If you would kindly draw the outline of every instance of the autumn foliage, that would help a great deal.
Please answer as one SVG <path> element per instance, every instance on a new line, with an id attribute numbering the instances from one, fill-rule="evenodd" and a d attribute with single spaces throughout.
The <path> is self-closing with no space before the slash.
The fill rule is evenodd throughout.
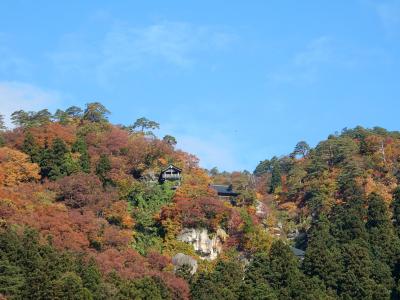
<path id="1" fill-rule="evenodd" d="M 103 289 L 107 299 L 149 299 L 160 296 L 170 299 L 190 299 L 189 280 L 175 273 L 171 258 L 178 253 L 185 253 L 199 259 L 192 245 L 175 239 L 183 228 L 207 228 L 212 235 L 222 228 L 230 236 L 224 246 L 227 250 L 242 251 L 249 254 L 269 248 L 270 236 L 257 245 L 256 238 L 265 235 L 254 209 L 254 196 L 248 175 L 239 172 L 232 174 L 231 180 L 244 196 L 236 203 L 220 200 L 210 185 L 213 180 L 205 169 L 200 168 L 198 157 L 174 148 L 176 141 L 171 135 L 159 140 L 152 131 L 160 125 L 143 117 L 130 126 L 114 125 L 107 121 L 108 110 L 98 102 L 88 104 L 85 110 L 73 106 L 64 111 L 58 110 L 53 116 L 46 110 L 35 112 L 17 111 L 12 117 L 16 128 L 1 133 L 3 145 L 0 149 L 0 235 L 13 236 L 14 243 L 25 243 L 25 235 L 32 236 L 30 240 L 37 242 L 38 247 L 50 248 L 61 257 L 70 254 L 78 267 L 61 269 L 50 279 L 33 278 L 33 282 L 38 282 L 37 291 L 50 291 L 56 299 L 73 288 L 75 294 L 90 294 L 97 300 Z M 183 177 L 179 183 L 158 183 L 159 172 L 171 163 L 182 169 Z M 79 270 L 82 265 L 92 273 L 88 275 Z M 24 288 L 29 294 L 31 284 L 26 283 Z M 90 284 L 86 282 L 87 276 L 94 276 Z M 204 263 L 204 268 L 212 268 L 212 264 Z M 53 288 L 46 286 L 44 282 L 52 282 Z M 13 295 L 10 289 L 7 295 Z"/>
<path id="2" fill-rule="evenodd" d="M 39 173 L 39 169 L 38 165 L 30 162 L 28 155 L 19 151 L 5 147 L 0 147 L 0 186 L 14 186 L 24 182 L 34 181 L 40 179 Z"/>

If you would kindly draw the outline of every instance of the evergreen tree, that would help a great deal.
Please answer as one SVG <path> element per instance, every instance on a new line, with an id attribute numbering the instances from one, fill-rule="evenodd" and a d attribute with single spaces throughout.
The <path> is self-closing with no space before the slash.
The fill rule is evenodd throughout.
<path id="1" fill-rule="evenodd" d="M 71 106 L 65 110 L 65 112 L 69 117 L 77 119 L 81 118 L 83 113 L 82 109 L 76 106 Z"/>
<path id="2" fill-rule="evenodd" d="M 272 167 L 270 184 L 269 188 L 269 192 L 272 193 L 273 193 L 278 189 L 276 188 L 281 187 L 282 183 L 281 174 L 281 169 L 278 161 L 276 159 L 273 163 Z"/>
<path id="3" fill-rule="evenodd" d="M 36 126 L 40 126 L 48 124 L 51 121 L 52 115 L 47 109 L 44 109 L 32 114 L 31 119 L 32 125 Z"/>
<path id="4" fill-rule="evenodd" d="M 15 126 L 22 127 L 30 127 L 32 124 L 32 112 L 27 112 L 23 110 L 18 110 L 20 111 L 16 111 L 11 114 L 11 121 Z"/>
<path id="5" fill-rule="evenodd" d="M 25 138 L 22 147 L 22 151 L 29 155 L 33 163 L 38 163 L 40 159 L 40 148 L 37 144 L 35 139 L 31 132 L 27 131 L 25 135 Z"/>
<path id="6" fill-rule="evenodd" d="M 240 263 L 234 260 L 227 260 L 229 261 L 220 260 L 217 264 L 213 273 L 213 280 L 219 287 L 220 296 L 224 299 L 237 299 L 239 294 L 239 290 L 242 280 L 244 273 L 240 264 Z"/>
<path id="7" fill-rule="evenodd" d="M 343 264 L 345 267 L 338 290 L 339 295 L 344 299 L 373 299 L 374 290 L 376 285 L 372 278 L 371 273 L 373 265 L 368 249 L 359 243 L 355 242 L 351 242 L 343 245 L 342 250 Z"/>
<path id="8" fill-rule="evenodd" d="M 179 277 L 184 279 L 185 280 L 189 283 L 191 283 L 192 277 L 192 271 L 193 267 L 188 264 L 184 264 L 178 268 L 175 272 L 175 275 Z"/>
<path id="9" fill-rule="evenodd" d="M 299 155 L 303 158 L 307 156 L 310 150 L 310 146 L 305 141 L 301 141 L 297 143 L 294 150 L 291 155 L 293 157 L 295 157 Z"/>
<path id="10" fill-rule="evenodd" d="M 200 273 L 194 281 L 191 287 L 191 292 L 193 299 L 199 299 L 234 300 L 239 299 L 242 280 L 244 274 L 239 263 L 235 261 L 226 261 L 220 260 L 217 264 L 214 271 L 211 273 Z"/>
<path id="11" fill-rule="evenodd" d="M 5 255 L 0 253 L 0 294 L 5 296 L 10 297 L 10 299 L 16 298 L 16 299 L 20 298 L 21 294 L 21 289 L 25 284 L 25 280 L 24 275 L 21 268 L 9 262 Z"/>
<path id="12" fill-rule="evenodd" d="M 203 272 L 202 272 L 198 274 L 197 274 L 195 279 L 191 286 L 191 295 L 193 299 L 205 300 L 212 299 L 220 299 L 215 296 L 216 291 L 216 287 L 211 275 L 211 274 Z"/>
<path id="13" fill-rule="evenodd" d="M 162 140 L 167 144 L 173 147 L 177 144 L 177 142 L 176 138 L 170 135 L 165 135 Z"/>
<path id="14" fill-rule="evenodd" d="M 400 187 L 397 187 L 393 193 L 393 204 L 392 202 L 393 208 L 393 222 L 395 230 L 398 236 L 400 237 Z"/>
<path id="15" fill-rule="evenodd" d="M 8 227 L 5 230 L 0 231 L 0 293 L 5 295 L 12 299 L 93 299 L 92 294 L 92 290 L 97 291 L 93 295 L 96 295 L 97 299 L 101 299 L 102 291 L 100 290 L 101 278 L 95 266 L 93 261 L 86 264 L 76 258 L 71 254 L 57 251 L 49 245 L 39 243 L 38 233 L 27 228 L 21 237 L 18 233 Z M 82 279 L 74 270 L 81 270 L 82 274 Z"/>
<path id="16" fill-rule="evenodd" d="M 39 165 L 41 168 L 41 174 L 42 178 L 48 178 L 54 180 L 73 173 L 79 171 L 79 165 L 73 158 L 67 146 L 63 140 L 59 138 L 54 138 L 51 148 L 45 147 L 41 152 L 39 161 Z"/>
<path id="17" fill-rule="evenodd" d="M 394 263 L 398 260 L 400 247 L 399 239 L 395 234 L 389 215 L 387 207 L 382 197 L 377 194 L 373 193 L 369 197 L 368 205 L 368 210 L 366 227 L 369 234 L 369 244 L 374 258 L 389 265 L 392 269 L 394 267 Z"/>
<path id="18" fill-rule="evenodd" d="M 52 282 L 52 290 L 54 290 L 54 295 L 53 299 L 62 300 L 86 300 L 93 299 L 90 293 L 87 292 L 83 287 L 82 280 L 78 275 L 73 272 L 67 272 L 58 279 Z"/>
<path id="19" fill-rule="evenodd" d="M 240 299 L 247 300 L 277 300 L 278 298 L 275 291 L 274 291 L 266 281 L 260 281 L 262 282 L 258 282 L 243 284 L 241 287 L 240 295 Z"/>
<path id="20" fill-rule="evenodd" d="M 19 265 L 23 266 L 25 277 L 25 285 L 22 291 L 23 295 L 23 299 L 48 299 L 52 298 L 51 272 L 47 269 L 45 260 L 41 254 L 41 248 L 38 241 L 38 233 L 32 230 L 25 231 L 21 241 L 21 253 L 19 253 Z"/>
<path id="21" fill-rule="evenodd" d="M 82 137 L 81 137 L 76 140 L 72 147 L 72 151 L 74 152 L 78 152 L 80 154 L 79 161 L 80 167 L 82 171 L 86 173 L 90 173 L 90 158 L 87 145 L 85 141 Z"/>
<path id="22" fill-rule="evenodd" d="M 26 128 L 40 126 L 48 124 L 51 120 L 52 115 L 51 114 L 47 109 L 44 109 L 37 112 L 35 112 L 31 111 L 27 112 L 23 110 L 16 111 L 11 114 L 11 119 L 13 124 L 19 127 Z"/>
<path id="23" fill-rule="evenodd" d="M 241 299 L 256 300 L 269 300 L 278 299 L 277 295 L 270 285 L 267 280 L 267 270 L 269 263 L 269 258 L 267 253 L 257 253 L 253 258 L 245 273 L 245 277 L 241 286 L 240 296 Z"/>
<path id="24" fill-rule="evenodd" d="M 361 188 L 356 179 L 362 175 L 362 170 L 358 162 L 351 158 L 342 162 L 341 172 L 338 177 L 337 181 L 340 195 L 342 199 L 348 200 L 353 199 L 357 197 L 363 197 L 363 193 Z"/>
<path id="25" fill-rule="evenodd" d="M 4 146 L 5 143 L 3 135 L 3 131 L 7 130 L 6 129 L 5 123 L 4 121 L 4 117 L 1 113 L 0 115 L 0 147 Z"/>
<path id="26" fill-rule="evenodd" d="M 392 271 L 388 264 L 373 257 L 372 257 L 372 263 L 371 278 L 374 282 L 374 295 L 384 295 L 379 297 L 376 296 L 374 299 L 389 299 L 388 297 L 395 289 L 395 279 L 392 275 Z"/>
<path id="27" fill-rule="evenodd" d="M 366 230 L 364 221 L 366 217 L 365 201 L 362 196 L 356 195 L 354 199 L 349 199 L 345 205 L 338 205 L 333 209 L 331 218 L 332 220 L 332 233 L 339 243 L 343 244 L 354 240 L 358 240 L 366 242 L 368 239 L 368 235 Z"/>
<path id="28" fill-rule="evenodd" d="M 108 175 L 112 167 L 111 168 L 111 163 L 109 158 L 107 155 L 103 154 L 102 153 L 98 162 L 97 161 L 96 170 L 96 174 L 100 179 L 103 183 L 104 186 L 108 184 L 112 184 L 112 182 Z"/>
<path id="29" fill-rule="evenodd" d="M 98 102 L 92 102 L 94 103 L 90 103 L 86 104 L 86 108 L 84 112 L 83 119 L 92 122 L 100 123 L 101 122 L 107 122 L 107 117 L 110 113 L 110 111 L 105 108 L 105 106 Z"/>
<path id="30" fill-rule="evenodd" d="M 80 276 L 82 280 L 82 284 L 85 289 L 89 290 L 95 299 L 99 299 L 102 294 L 102 279 L 101 274 L 94 260 L 95 259 L 90 259 L 88 263 L 86 263 L 82 260 L 78 260 L 78 273 Z"/>
<path id="31" fill-rule="evenodd" d="M 145 133 L 148 134 L 153 132 L 150 131 L 157 129 L 159 129 L 159 124 L 156 122 L 148 119 L 144 117 L 137 119 L 134 124 L 129 126 L 128 129 L 133 132 L 139 129 L 141 133 Z M 144 131 L 147 130 L 147 132 Z"/>
<path id="32" fill-rule="evenodd" d="M 155 300 L 172 300 L 171 295 L 167 288 L 164 284 L 159 278 L 155 277 L 149 277 L 147 276 L 142 278 L 134 280 L 129 280 L 124 282 L 120 288 L 121 299 L 132 299 Z"/>
<path id="33" fill-rule="evenodd" d="M 281 240 L 276 240 L 272 246 L 269 255 L 262 253 L 256 254 L 253 260 L 246 271 L 240 294 L 242 299 L 316 299 L 328 299 L 333 298 L 326 293 L 324 284 L 317 280 L 312 280 L 304 275 L 299 268 L 299 261 L 294 255 L 290 247 L 284 244 Z"/>
<path id="34" fill-rule="evenodd" d="M 68 113 L 62 110 L 58 109 L 57 110 L 54 115 L 54 119 L 59 122 L 59 123 L 63 125 L 67 125 L 69 122 L 69 117 Z"/>
<path id="35" fill-rule="evenodd" d="M 316 276 L 322 280 L 329 289 L 336 290 L 338 286 L 341 273 L 343 272 L 343 268 L 341 264 L 341 254 L 337 244 L 330 232 L 330 223 L 326 216 L 320 215 L 311 227 L 308 239 L 308 244 L 306 254 L 302 266 L 304 273 L 311 277 Z"/>
<path id="36" fill-rule="evenodd" d="M 51 159 L 50 166 L 50 170 L 48 176 L 51 179 L 56 179 L 61 177 L 65 174 L 66 176 L 66 168 L 65 164 L 66 160 L 66 155 L 68 152 L 67 146 L 63 140 L 59 138 L 55 138 L 53 141 L 51 150 L 50 159 Z"/>
<path id="37" fill-rule="evenodd" d="M 257 166 L 254 171 L 254 175 L 258 176 L 263 174 L 271 172 L 271 170 L 272 164 L 270 160 L 266 159 L 266 160 L 260 162 Z"/>
<path id="38" fill-rule="evenodd" d="M 285 245 L 283 241 L 277 240 L 272 244 L 269 256 L 268 265 L 265 276 L 267 281 L 275 291 L 279 292 L 279 298 L 284 299 L 291 299 L 296 298 L 297 294 L 302 292 L 301 282 L 299 282 L 300 278 L 299 263 L 289 246 Z M 292 287 L 296 286 L 296 288 Z"/>
<path id="39" fill-rule="evenodd" d="M 1 113 L 0 116 L 0 131 L 4 131 L 6 128 L 4 120 L 4 117 Z"/>
<path id="40" fill-rule="evenodd" d="M 209 274 L 201 273 L 203 274 L 198 275 L 197 279 L 194 283 L 191 290 L 191 294 L 193 299 L 206 300 L 210 299 L 223 300 L 237 300 L 240 295 L 224 286 L 222 282 L 216 282 L 215 278 L 213 273 Z"/>
<path id="41" fill-rule="evenodd" d="M 64 141 L 60 138 L 56 138 L 53 140 L 52 147 L 52 154 L 54 159 L 60 159 L 61 162 L 61 160 L 68 151 L 68 149 Z"/>

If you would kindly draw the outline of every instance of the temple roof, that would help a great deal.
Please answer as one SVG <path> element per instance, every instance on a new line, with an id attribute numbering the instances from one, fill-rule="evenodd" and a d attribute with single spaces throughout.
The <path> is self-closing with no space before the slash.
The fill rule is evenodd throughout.
<path id="1" fill-rule="evenodd" d="M 217 191 L 218 195 L 223 196 L 237 196 L 240 194 L 235 192 L 232 189 L 232 185 L 218 185 L 212 184 L 214 185 L 210 185 L 210 187 Z"/>
<path id="2" fill-rule="evenodd" d="M 170 169 L 174 169 L 180 172 L 182 172 L 182 169 L 179 168 L 171 164 L 166 168 L 164 169 L 160 172 L 164 172 Z"/>

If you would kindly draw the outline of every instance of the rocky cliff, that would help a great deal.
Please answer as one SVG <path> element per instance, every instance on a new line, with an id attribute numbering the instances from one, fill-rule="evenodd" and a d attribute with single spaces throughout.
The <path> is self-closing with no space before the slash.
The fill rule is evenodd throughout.
<path id="1" fill-rule="evenodd" d="M 218 229 L 214 234 L 210 235 L 207 229 L 203 228 L 198 229 L 192 228 L 184 228 L 180 233 L 177 238 L 179 240 L 188 243 L 192 244 L 195 250 L 199 255 L 203 259 L 213 260 L 217 258 L 218 254 L 222 252 L 222 246 L 227 237 L 227 233 L 222 229 Z"/>

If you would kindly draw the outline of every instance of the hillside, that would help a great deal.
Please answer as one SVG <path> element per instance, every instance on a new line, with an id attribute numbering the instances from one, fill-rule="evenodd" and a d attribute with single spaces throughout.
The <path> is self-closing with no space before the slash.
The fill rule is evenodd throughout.
<path id="1" fill-rule="evenodd" d="M 7 130 L 0 118 L 0 298 L 9 299 L 398 299 L 400 294 L 400 191 L 398 187 L 400 159 L 400 133 L 387 131 L 381 128 L 367 129 L 362 128 L 346 129 L 311 148 L 304 142 L 298 143 L 292 154 L 261 161 L 254 172 L 222 172 L 202 169 L 195 156 L 175 148 L 177 139 L 170 135 L 160 138 L 154 135 L 159 123 L 143 118 L 128 126 L 111 124 L 108 120 L 109 111 L 100 103 L 87 103 L 84 109 L 75 106 L 52 113 L 45 109 L 37 112 L 18 111 L 11 114 L 15 129 Z M 182 181 L 159 181 L 159 174 L 171 164 L 182 172 Z M 213 184 L 224 185 L 238 193 L 238 197 L 224 198 L 218 196 Z"/>

